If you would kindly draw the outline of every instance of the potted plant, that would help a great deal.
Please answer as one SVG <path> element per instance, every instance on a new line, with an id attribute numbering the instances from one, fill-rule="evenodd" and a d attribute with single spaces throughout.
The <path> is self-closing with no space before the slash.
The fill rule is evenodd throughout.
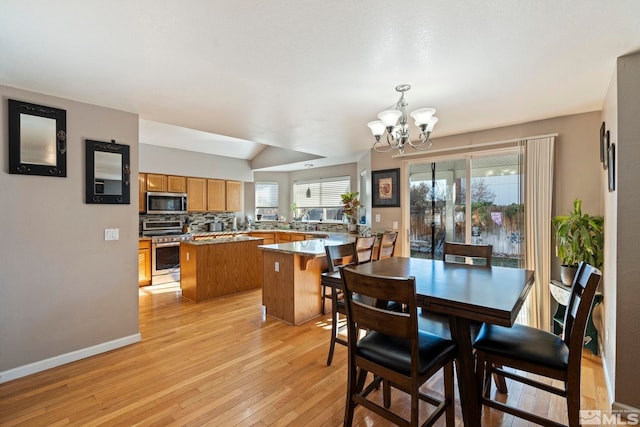
<path id="1" fill-rule="evenodd" d="M 356 228 L 357 220 L 357 210 L 360 205 L 360 201 L 358 200 L 359 192 L 349 192 L 341 194 L 341 198 L 343 205 L 343 211 L 347 216 L 349 220 L 349 231 L 355 232 Z"/>
<path id="2" fill-rule="evenodd" d="M 553 218 L 553 222 L 557 249 L 557 255 L 560 259 L 562 264 L 561 271 L 562 282 L 569 287 L 572 283 L 578 264 L 583 261 L 599 269 L 603 267 L 603 244 L 604 240 L 603 229 L 604 220 L 602 216 L 592 216 L 582 212 L 580 199 L 575 199 L 572 211 L 567 215 L 560 215 Z"/>

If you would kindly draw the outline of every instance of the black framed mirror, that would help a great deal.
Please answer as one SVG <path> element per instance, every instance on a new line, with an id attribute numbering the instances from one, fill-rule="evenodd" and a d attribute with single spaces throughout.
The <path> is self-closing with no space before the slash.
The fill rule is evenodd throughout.
<path id="1" fill-rule="evenodd" d="M 9 173 L 61 177 L 66 177 L 66 153 L 67 149 L 66 120 L 66 110 L 9 99 L 8 103 L 9 149 Z"/>
<path id="2" fill-rule="evenodd" d="M 86 204 L 130 204 L 130 171 L 129 146 L 115 143 L 115 141 L 105 142 L 86 140 Z"/>

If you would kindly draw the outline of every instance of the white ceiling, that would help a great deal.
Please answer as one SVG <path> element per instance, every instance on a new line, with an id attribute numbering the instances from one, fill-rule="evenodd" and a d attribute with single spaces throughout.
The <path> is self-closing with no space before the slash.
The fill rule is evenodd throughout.
<path id="1" fill-rule="evenodd" d="M 397 100 L 395 85 L 408 82 L 413 88 L 407 93 L 408 109 L 435 107 L 439 118 L 432 137 L 442 136 L 600 109 L 618 57 L 640 49 L 640 0 L 494 0 L 488 1 L 384 0 L 233 0 L 109 0 L 0 0 L 0 84 L 138 113 L 140 117 L 140 142 L 247 159 L 258 158 L 265 147 L 282 148 L 283 163 L 291 149 L 308 155 L 269 170 L 303 169 L 306 156 L 317 166 L 356 162 L 374 142 L 366 123 Z"/>

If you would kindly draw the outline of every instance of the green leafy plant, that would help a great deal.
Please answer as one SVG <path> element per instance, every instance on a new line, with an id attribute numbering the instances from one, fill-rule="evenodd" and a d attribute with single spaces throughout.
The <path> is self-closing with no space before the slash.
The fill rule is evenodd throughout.
<path id="1" fill-rule="evenodd" d="M 553 218 L 553 223 L 555 230 L 555 234 L 557 249 L 557 254 L 563 265 L 572 266 L 576 266 L 582 261 L 586 262 L 599 269 L 603 267 L 603 253 L 604 239 L 603 228 L 604 220 L 602 216 L 592 216 L 588 214 L 583 214 L 581 206 L 582 203 L 580 199 L 575 199 L 573 206 L 573 211 L 566 215 L 560 215 Z"/>
<path id="2" fill-rule="evenodd" d="M 357 209 L 360 205 L 360 201 L 358 200 L 359 192 L 348 192 L 341 195 L 341 200 L 343 204 L 343 212 L 350 218 L 355 219 L 357 214 Z"/>

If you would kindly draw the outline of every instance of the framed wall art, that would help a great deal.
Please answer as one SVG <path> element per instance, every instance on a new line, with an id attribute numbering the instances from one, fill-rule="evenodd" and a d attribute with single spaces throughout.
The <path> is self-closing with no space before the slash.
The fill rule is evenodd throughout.
<path id="1" fill-rule="evenodd" d="M 602 124 L 600 128 L 600 161 L 604 163 L 605 159 L 606 154 L 607 156 L 606 149 L 605 143 L 606 145 L 605 136 L 605 122 L 602 122 Z"/>
<path id="2" fill-rule="evenodd" d="M 399 185 L 400 169 L 387 169 L 389 170 L 372 171 L 372 193 L 373 197 L 372 204 L 373 207 L 400 207 L 400 190 Z"/>
<path id="3" fill-rule="evenodd" d="M 608 169 L 608 190 L 611 192 L 615 191 L 616 187 L 615 178 L 615 171 L 616 143 L 610 143 L 608 149 L 607 153 Z"/>
<path id="4" fill-rule="evenodd" d="M 603 169 L 606 170 L 608 169 L 608 165 L 609 161 L 608 158 L 608 154 L 610 146 L 610 131 L 607 130 L 605 134 L 603 145 L 602 147 L 603 151 Z"/>
<path id="5" fill-rule="evenodd" d="M 58 177 L 66 177 L 66 153 L 67 149 L 66 120 L 66 110 L 9 99 L 8 103 L 9 147 L 9 173 Z"/>

